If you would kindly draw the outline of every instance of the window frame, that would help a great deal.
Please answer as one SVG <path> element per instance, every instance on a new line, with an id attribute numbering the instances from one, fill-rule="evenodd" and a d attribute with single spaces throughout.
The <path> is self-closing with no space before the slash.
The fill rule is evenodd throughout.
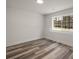
<path id="1" fill-rule="evenodd" d="M 56 27 L 55 26 L 54 21 L 56 20 L 53 20 L 57 17 L 59 18 L 59 17 L 63 18 L 63 16 L 62 16 L 56 16 L 52 17 L 52 31 L 57 31 L 68 32 L 72 32 L 73 30 L 73 28 L 69 29 L 71 28 L 66 29 L 68 28 Z M 73 25 L 73 16 L 71 15 L 66 15 L 69 16 L 72 18 L 72 27 Z M 71 23 L 70 21 L 69 25 Z M 61 26 L 62 26 L 62 25 L 61 24 Z"/>

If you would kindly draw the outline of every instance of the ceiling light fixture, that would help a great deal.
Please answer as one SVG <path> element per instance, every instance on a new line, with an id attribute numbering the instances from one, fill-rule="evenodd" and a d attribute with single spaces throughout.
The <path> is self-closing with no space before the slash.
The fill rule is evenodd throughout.
<path id="1" fill-rule="evenodd" d="M 37 0 L 35 1 L 39 4 L 43 4 L 45 2 L 42 0 Z"/>

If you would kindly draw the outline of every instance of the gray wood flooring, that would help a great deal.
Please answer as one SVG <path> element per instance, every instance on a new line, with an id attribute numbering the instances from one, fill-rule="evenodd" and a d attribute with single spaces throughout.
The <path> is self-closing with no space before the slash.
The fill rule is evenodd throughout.
<path id="1" fill-rule="evenodd" d="M 43 39 L 34 40 L 32 41 L 26 42 L 12 46 L 7 47 L 6 53 L 7 52 L 6 54 L 6 58 L 9 59 L 73 59 L 73 54 L 72 47 L 59 43 L 48 39 L 43 38 Z"/>

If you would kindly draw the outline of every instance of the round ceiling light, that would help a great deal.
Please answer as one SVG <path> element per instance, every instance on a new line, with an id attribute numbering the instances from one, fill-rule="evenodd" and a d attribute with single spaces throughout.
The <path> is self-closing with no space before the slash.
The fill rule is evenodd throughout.
<path id="1" fill-rule="evenodd" d="M 37 0 L 35 1 L 39 4 L 43 4 L 45 2 L 42 0 Z"/>

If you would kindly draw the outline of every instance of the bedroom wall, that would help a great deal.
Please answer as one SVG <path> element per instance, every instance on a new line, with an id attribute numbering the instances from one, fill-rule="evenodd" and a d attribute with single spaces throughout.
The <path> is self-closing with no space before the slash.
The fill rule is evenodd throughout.
<path id="1" fill-rule="evenodd" d="M 6 15 L 7 13 L 6 20 L 6 24 L 7 22 L 6 26 L 7 30 L 6 29 L 7 34 L 6 38 L 7 46 L 9 46 L 24 42 L 36 39 L 42 38 L 43 24 L 43 16 L 40 14 L 34 12 L 21 9 L 11 8 L 7 8 L 7 9 L 6 13 L 7 11 Z"/>
<path id="2" fill-rule="evenodd" d="M 70 32 L 65 32 L 53 31 L 51 30 L 52 26 L 52 18 L 53 16 L 66 15 L 72 15 L 73 13 L 73 8 L 68 8 L 70 9 L 67 9 L 57 12 L 45 15 L 44 16 L 44 22 L 45 20 L 44 24 L 45 22 L 44 29 L 44 37 L 52 40 L 66 44 L 72 46 L 73 44 L 73 32 L 72 31 Z"/>

